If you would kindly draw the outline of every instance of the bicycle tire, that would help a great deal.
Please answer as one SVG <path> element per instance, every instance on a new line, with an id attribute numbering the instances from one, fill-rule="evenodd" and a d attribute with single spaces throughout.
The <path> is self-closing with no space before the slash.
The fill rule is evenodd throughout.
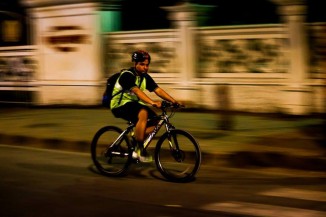
<path id="1" fill-rule="evenodd" d="M 198 171 L 201 164 L 201 153 L 199 145 L 192 135 L 185 131 L 176 129 L 169 132 L 164 133 L 160 138 L 156 145 L 154 158 L 157 168 L 163 177 L 164 177 L 168 180 L 175 182 L 188 182 L 194 180 L 195 176 Z M 169 141 L 171 141 L 173 149 L 170 149 Z"/>
<path id="2" fill-rule="evenodd" d="M 122 176 L 126 174 L 128 170 L 132 160 L 132 150 L 130 145 L 130 141 L 126 135 L 123 136 L 118 144 L 112 147 L 113 143 L 123 131 L 119 128 L 114 126 L 105 126 L 97 131 L 92 140 L 91 147 L 91 154 L 92 160 L 95 166 L 100 173 L 104 175 L 111 176 Z"/>

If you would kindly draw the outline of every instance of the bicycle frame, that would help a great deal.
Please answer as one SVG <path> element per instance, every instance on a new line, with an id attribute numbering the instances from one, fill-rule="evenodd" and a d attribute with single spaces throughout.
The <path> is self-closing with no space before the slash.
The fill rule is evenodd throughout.
<path id="1" fill-rule="evenodd" d="M 108 150 L 116 145 L 120 143 L 121 139 L 126 135 L 134 128 L 134 124 L 130 122 L 129 123 L 128 127 L 118 136 L 118 137 L 110 146 L 107 150 Z M 120 155 L 122 154 L 119 152 L 115 152 L 114 151 L 110 152 L 113 154 Z M 128 155 L 127 153 L 126 155 Z"/>
<path id="2" fill-rule="evenodd" d="M 167 115 L 165 110 L 164 109 L 161 115 L 157 117 L 159 120 L 160 121 L 156 124 L 154 129 L 153 130 L 146 138 L 143 145 L 145 150 L 149 145 L 154 137 L 160 130 L 163 125 L 165 125 L 166 131 L 166 132 L 170 132 L 171 128 L 173 128 L 172 124 L 169 121 L 169 116 Z M 114 142 L 111 146 L 111 147 L 118 143 L 123 137 L 125 135 L 129 134 L 129 132 L 136 126 L 132 123 L 130 121 L 128 127 L 124 130 Z"/>
<path id="3" fill-rule="evenodd" d="M 160 121 L 158 123 L 155 127 L 153 131 L 149 134 L 145 140 L 143 145 L 144 147 L 145 150 L 149 145 L 154 137 L 159 131 L 162 126 L 165 122 L 165 120 L 164 119 L 160 119 Z"/>
<path id="4" fill-rule="evenodd" d="M 168 116 L 165 109 L 162 109 L 162 113 L 159 117 L 158 115 L 159 122 L 156 125 L 153 131 L 149 134 L 145 140 L 143 145 L 145 150 L 150 144 L 155 135 L 159 132 L 162 126 L 165 125 L 166 131 L 166 132 L 170 132 L 171 128 L 174 128 L 172 124 L 169 121 L 169 114 Z"/>

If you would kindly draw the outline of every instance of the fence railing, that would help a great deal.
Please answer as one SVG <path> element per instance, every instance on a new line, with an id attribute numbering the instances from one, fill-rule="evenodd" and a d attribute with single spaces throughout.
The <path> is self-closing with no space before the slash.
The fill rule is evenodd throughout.
<path id="1" fill-rule="evenodd" d="M 197 57 L 197 77 L 223 77 L 227 74 L 232 77 L 244 75 L 239 73 L 250 73 L 254 76 L 261 73 L 269 75 L 265 77 L 276 76 L 280 73 L 288 73 L 290 63 L 289 54 L 289 41 L 286 28 L 283 24 L 272 24 L 268 25 L 227 26 L 224 27 L 195 28 L 196 35 Z M 160 75 L 159 77 L 163 77 L 178 76 L 180 68 L 178 62 L 179 53 L 178 49 L 181 42 L 175 30 L 170 30 L 142 31 L 118 32 L 105 34 L 104 38 L 106 43 L 105 56 L 107 72 L 115 71 L 123 66 L 130 66 L 130 58 L 126 55 L 139 48 L 145 49 L 149 51 L 153 57 L 151 67 L 151 71 Z M 320 54 L 317 53 L 318 43 L 314 36 L 321 34 L 323 23 L 319 23 L 309 25 L 309 42 L 312 49 L 310 54 L 314 62 L 312 70 L 316 71 L 320 62 Z"/>
<path id="2" fill-rule="evenodd" d="M 36 46 L 17 46 L 15 47 L 0 47 L 0 82 L 26 82 L 35 80 L 37 66 L 38 64 L 36 54 Z"/>
<path id="3" fill-rule="evenodd" d="M 288 52 L 287 47 L 288 39 L 285 33 L 283 25 L 255 25 L 251 26 L 222 27 L 214 28 L 203 28 L 199 29 L 199 43 L 198 47 L 199 51 L 199 56 L 198 60 L 199 64 L 198 68 L 200 77 L 214 77 L 223 76 L 223 74 L 236 73 L 234 76 L 239 76 L 239 73 L 250 73 L 254 74 L 261 73 L 267 74 L 276 73 L 286 73 L 288 70 L 289 60 L 286 54 Z"/>
<path id="4" fill-rule="evenodd" d="M 129 54 L 138 49 L 146 50 L 150 52 L 152 58 L 151 67 L 151 72 L 160 77 L 175 77 L 179 70 L 177 50 L 177 47 L 180 42 L 174 30 L 169 29 L 167 30 L 139 31 L 108 33 L 104 35 L 105 52 L 104 56 L 106 73 L 109 74 L 121 69 L 130 67 L 131 56 Z"/>
<path id="5" fill-rule="evenodd" d="M 205 89 L 205 84 L 213 84 L 217 82 L 229 83 L 236 82 L 247 82 L 250 77 L 250 84 L 255 84 L 257 78 L 272 78 L 275 85 L 283 79 L 288 72 L 290 64 L 289 51 L 289 41 L 286 28 L 283 24 L 267 25 L 230 26 L 220 27 L 199 27 L 193 29 L 195 40 L 193 46 L 195 46 L 196 70 L 193 82 L 197 85 L 202 85 L 201 89 Z M 102 36 L 104 44 L 104 78 L 120 69 L 129 67 L 131 59 L 129 54 L 136 49 L 145 49 L 151 53 L 152 59 L 150 71 L 158 83 L 177 83 L 183 80 L 186 73 L 181 71 L 180 58 L 182 54 L 180 49 L 182 41 L 177 30 L 173 29 L 165 29 L 167 30 L 137 31 L 107 33 Z M 31 46 L 0 47 L 0 91 L 36 91 L 33 85 L 33 81 L 37 81 L 39 64 L 38 47 L 35 45 Z M 325 60 L 325 52 L 321 51 L 325 46 L 325 23 L 308 24 L 310 56 L 310 77 L 316 79 L 325 78 L 325 69 L 321 66 Z M 190 62 L 186 64 L 195 64 Z"/>
<path id="6" fill-rule="evenodd" d="M 33 103 L 33 95 L 37 90 L 33 82 L 36 80 L 38 64 L 35 46 L 17 46 L 13 47 L 1 47 L 0 50 L 0 102 L 11 103 Z"/>

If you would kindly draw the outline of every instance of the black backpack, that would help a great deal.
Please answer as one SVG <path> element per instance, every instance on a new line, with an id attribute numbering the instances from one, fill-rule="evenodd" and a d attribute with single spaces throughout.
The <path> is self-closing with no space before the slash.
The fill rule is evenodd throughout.
<path id="1" fill-rule="evenodd" d="M 110 103 L 113 97 L 123 92 L 123 90 L 121 90 L 115 94 L 113 95 L 112 95 L 114 87 L 116 82 L 120 76 L 121 72 L 117 72 L 111 76 L 107 79 L 106 86 L 103 96 L 102 101 L 102 105 L 107 108 L 110 109 Z M 122 97 L 122 94 L 121 95 Z"/>
<path id="2" fill-rule="evenodd" d="M 116 83 L 122 72 L 129 71 L 125 69 L 124 69 L 119 72 L 117 72 L 111 76 L 107 79 L 106 86 L 103 96 L 102 101 L 102 105 L 107 108 L 110 109 L 110 105 L 112 98 L 121 93 L 120 99 L 119 102 L 120 103 L 122 99 L 123 93 L 126 90 L 121 90 L 116 93 L 117 94 L 112 95 L 114 87 Z M 140 81 L 139 86 L 140 87 L 143 81 L 143 76 Z"/>

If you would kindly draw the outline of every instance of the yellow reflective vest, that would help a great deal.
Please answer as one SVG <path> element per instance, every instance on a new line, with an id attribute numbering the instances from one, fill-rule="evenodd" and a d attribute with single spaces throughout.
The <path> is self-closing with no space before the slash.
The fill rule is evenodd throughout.
<path id="1" fill-rule="evenodd" d="M 124 91 L 119 94 L 118 94 L 112 98 L 110 105 L 111 109 L 117 108 L 129 102 L 136 101 L 140 101 L 138 102 L 145 105 L 145 103 L 139 100 L 139 98 L 130 90 L 124 90 Z M 122 74 L 125 73 L 130 73 L 135 76 L 136 76 L 136 79 L 135 84 L 143 91 L 147 90 L 146 89 L 146 79 L 145 77 L 141 78 L 141 76 L 135 75 L 131 71 L 125 70 L 126 71 L 122 71 L 120 77 L 118 78 L 113 90 L 113 95 L 117 93 L 123 89 L 119 82 L 119 80 Z"/>

